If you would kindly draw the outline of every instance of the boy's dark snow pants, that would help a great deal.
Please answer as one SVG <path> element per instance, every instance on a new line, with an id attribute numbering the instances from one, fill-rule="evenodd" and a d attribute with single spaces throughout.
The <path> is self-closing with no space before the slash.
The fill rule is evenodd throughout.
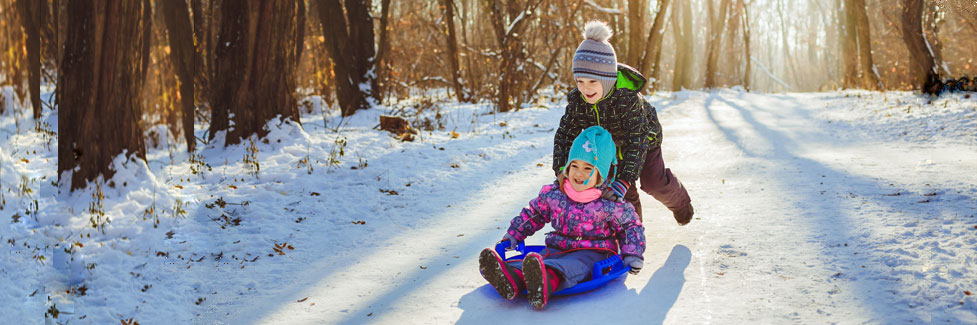
<path id="1" fill-rule="evenodd" d="M 683 208 L 691 202 L 689 194 L 683 185 L 664 164 L 660 147 L 655 147 L 647 152 L 644 163 L 639 177 L 641 190 L 652 196 L 666 206 L 669 210 L 674 211 Z M 639 219 L 643 221 L 641 206 L 638 193 L 635 185 L 633 182 L 623 198 L 633 204 Z"/>

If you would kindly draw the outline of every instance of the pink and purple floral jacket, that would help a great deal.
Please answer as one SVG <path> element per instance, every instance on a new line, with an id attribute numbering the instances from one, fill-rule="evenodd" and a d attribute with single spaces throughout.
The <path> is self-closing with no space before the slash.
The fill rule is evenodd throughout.
<path id="1" fill-rule="evenodd" d="M 619 251 L 622 256 L 631 255 L 641 258 L 645 249 L 644 229 L 631 203 L 619 203 L 600 198 L 588 203 L 575 202 L 562 192 L 556 184 L 547 184 L 541 190 L 538 197 L 530 201 L 529 205 L 523 209 L 519 215 L 512 219 L 511 224 L 507 231 L 514 239 L 522 241 L 544 227 L 546 223 L 551 223 L 555 230 L 546 234 L 546 246 L 564 250 L 579 248 L 606 248 Z"/>

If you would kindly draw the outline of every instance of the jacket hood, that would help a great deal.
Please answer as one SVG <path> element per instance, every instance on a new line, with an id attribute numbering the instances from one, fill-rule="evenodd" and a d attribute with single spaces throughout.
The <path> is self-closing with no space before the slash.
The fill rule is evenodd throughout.
<path id="1" fill-rule="evenodd" d="M 618 63 L 617 68 L 617 72 L 618 72 L 616 88 L 623 88 L 632 90 L 636 92 L 640 92 L 644 88 L 647 83 L 647 78 L 642 75 L 634 68 L 625 64 Z"/>

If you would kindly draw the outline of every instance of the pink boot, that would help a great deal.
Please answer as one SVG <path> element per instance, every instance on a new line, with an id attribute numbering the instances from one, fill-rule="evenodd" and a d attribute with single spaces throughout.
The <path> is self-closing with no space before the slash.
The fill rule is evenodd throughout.
<path id="1" fill-rule="evenodd" d="M 479 268 L 482 275 L 497 291 L 505 300 L 511 300 L 515 298 L 518 292 L 522 290 L 521 284 L 523 283 L 522 272 L 513 267 L 506 264 L 499 254 L 494 249 L 486 248 L 480 253 L 479 260 Z"/>
<path id="2" fill-rule="evenodd" d="M 527 297 L 531 305 L 538 310 L 543 308 L 546 304 L 551 293 L 558 287 L 560 280 L 555 271 L 546 268 L 543 262 L 543 257 L 537 253 L 533 252 L 526 255 L 523 261 L 523 270 L 527 291 Z"/>

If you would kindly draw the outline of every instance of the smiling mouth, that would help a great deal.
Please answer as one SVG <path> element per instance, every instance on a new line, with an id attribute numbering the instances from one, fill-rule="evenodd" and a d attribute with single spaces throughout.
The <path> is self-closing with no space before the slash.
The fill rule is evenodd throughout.
<path id="1" fill-rule="evenodd" d="M 597 94 L 598 93 L 594 93 L 592 94 L 585 94 L 586 97 L 589 98 L 595 97 Z"/>

